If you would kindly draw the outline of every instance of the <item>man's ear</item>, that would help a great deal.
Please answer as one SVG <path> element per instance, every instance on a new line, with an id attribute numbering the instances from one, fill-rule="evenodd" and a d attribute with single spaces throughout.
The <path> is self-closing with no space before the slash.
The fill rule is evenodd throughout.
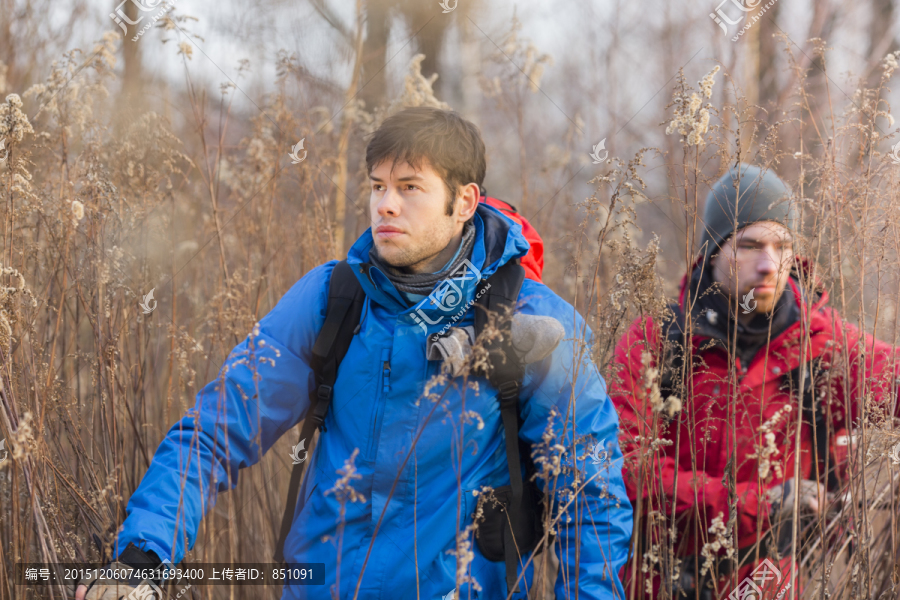
<path id="1" fill-rule="evenodd" d="M 456 206 L 457 208 L 457 220 L 464 223 L 472 218 L 476 210 L 480 196 L 480 190 L 478 185 L 474 183 L 470 183 L 460 188 L 460 192 L 457 198 Z"/>

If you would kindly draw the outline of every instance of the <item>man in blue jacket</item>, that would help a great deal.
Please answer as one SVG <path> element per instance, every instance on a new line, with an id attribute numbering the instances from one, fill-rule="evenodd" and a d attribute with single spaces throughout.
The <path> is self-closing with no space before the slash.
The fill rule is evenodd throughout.
<path id="1" fill-rule="evenodd" d="M 341 599 L 504 598 L 507 590 L 504 563 L 487 560 L 469 534 L 470 552 L 459 552 L 458 535 L 471 525 L 481 490 L 511 483 L 496 391 L 487 379 L 470 375 L 478 389 L 451 378 L 426 390 L 426 383 L 441 373 L 441 360 L 427 360 L 428 335 L 473 325 L 478 279 L 457 280 L 465 314 L 448 314 L 428 295 L 464 264 L 473 266 L 483 280 L 529 251 L 519 225 L 479 200 L 486 167 L 484 145 L 477 127 L 450 111 L 422 107 L 404 110 L 385 120 L 368 144 L 366 158 L 370 181 L 371 227 L 351 247 L 347 260 L 366 295 L 360 324 L 339 369 L 323 433 L 311 457 L 283 554 L 287 563 L 323 563 L 326 567 L 324 586 L 285 585 L 283 598 L 330 598 L 334 586 Z M 336 260 L 312 269 L 293 286 L 227 359 L 218 378 L 200 390 L 195 407 L 167 433 L 140 485 L 131 498 L 116 544 L 135 555 L 134 543 L 161 559 L 179 562 L 195 542 L 200 520 L 219 492 L 235 486 L 239 469 L 255 464 L 276 441 L 309 414 L 312 348 L 325 320 L 330 281 Z M 549 485 L 562 492 L 554 494 L 555 551 L 560 565 L 551 596 L 587 600 L 624 598 L 618 573 L 627 558 L 633 513 L 622 482 L 617 415 L 589 353 L 591 333 L 574 308 L 541 283 L 525 279 L 519 294 L 517 315 L 554 317 L 565 327 L 561 342 L 543 357 L 526 364 L 519 397 L 520 441 L 554 447 L 562 463 L 576 468 L 557 470 Z M 360 496 L 344 503 L 344 518 L 334 490 L 349 459 L 360 477 L 346 480 Z M 540 598 L 532 588 L 534 564 L 526 554 L 517 598 Z M 592 460 L 585 450 L 604 443 L 609 461 Z M 86 598 L 114 598 L 95 584 Z M 336 543 L 322 538 L 335 535 L 343 524 L 340 561 Z M 458 555 L 469 564 L 458 577 Z M 85 587 L 78 588 L 78 600 L 85 598 Z"/>

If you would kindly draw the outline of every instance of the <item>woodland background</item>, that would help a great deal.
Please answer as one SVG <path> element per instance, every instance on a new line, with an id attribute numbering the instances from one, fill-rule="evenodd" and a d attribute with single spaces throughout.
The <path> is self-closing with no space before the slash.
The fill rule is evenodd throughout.
<path id="1" fill-rule="evenodd" d="M 594 358 L 605 376 L 613 344 L 633 317 L 661 313 L 693 257 L 700 232 L 697 217 L 711 183 L 738 160 L 772 168 L 793 187 L 808 227 L 800 249 L 813 255 L 835 305 L 848 320 L 896 345 L 900 278 L 897 192 L 900 168 L 888 154 L 900 138 L 890 110 L 897 57 L 897 6 L 893 0 L 855 2 L 778 0 L 735 42 L 730 40 L 762 4 L 689 2 L 600 0 L 519 4 L 463 0 L 447 13 L 437 1 L 326 0 L 223 2 L 181 1 L 135 42 L 132 38 L 163 6 L 143 13 L 134 2 L 0 0 L 0 133 L 7 155 L 0 167 L 1 284 L 0 297 L 0 433 L 9 455 L 0 468 L 0 597 L 32 597 L 11 579 L 16 562 L 98 560 L 99 545 L 109 541 L 162 436 L 217 372 L 227 354 L 298 278 L 321 262 L 340 257 L 368 225 L 365 138 L 390 111 L 423 103 L 453 108 L 480 126 L 488 149 L 487 192 L 511 203 L 541 232 L 546 245 L 544 281 L 586 315 L 595 334 Z M 189 561 L 251 561 L 270 554 L 284 505 L 292 431 L 209 513 Z M 847 519 L 834 525 L 863 547 L 847 560 L 845 577 L 828 589 L 851 598 L 897 597 L 897 493 L 892 485 L 886 505 L 867 507 L 890 515 L 883 529 L 863 536 Z M 859 465 L 870 464 L 895 436 L 894 425 L 884 419 L 859 449 Z M 838 561 L 844 541 L 811 551 L 811 566 Z M 277 589 L 235 588 L 232 597 L 278 597 Z M 742 22 L 723 32 L 709 15 L 719 9 Z M 108 14 L 120 7 L 132 22 L 125 37 Z M 295 165 L 287 154 L 301 139 L 308 157 Z M 709 95 L 685 112 L 705 75 Z M 602 141 L 610 159 L 596 165 L 589 153 Z M 152 289 L 157 308 L 148 315 L 139 307 Z M 897 466 L 887 465 L 888 481 L 896 482 Z M 668 127 L 677 116 L 687 130 Z M 66 597 L 56 587 L 46 597 Z"/>

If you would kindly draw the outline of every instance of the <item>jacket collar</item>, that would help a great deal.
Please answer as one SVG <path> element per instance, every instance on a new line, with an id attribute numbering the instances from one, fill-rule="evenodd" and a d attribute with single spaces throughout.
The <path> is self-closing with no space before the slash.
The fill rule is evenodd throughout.
<path id="1" fill-rule="evenodd" d="M 484 203 L 479 203 L 474 216 L 475 232 L 475 241 L 469 262 L 451 278 L 438 283 L 430 295 L 413 307 L 409 308 L 399 292 L 383 272 L 369 262 L 369 252 L 374 244 L 371 228 L 367 229 L 350 248 L 347 259 L 369 299 L 396 315 L 405 312 L 404 318 L 428 331 L 434 326 L 438 329 L 450 319 L 466 309 L 474 299 L 480 281 L 489 277 L 506 262 L 525 255 L 530 247 L 522 233 L 521 226 L 505 216 L 498 210 Z"/>

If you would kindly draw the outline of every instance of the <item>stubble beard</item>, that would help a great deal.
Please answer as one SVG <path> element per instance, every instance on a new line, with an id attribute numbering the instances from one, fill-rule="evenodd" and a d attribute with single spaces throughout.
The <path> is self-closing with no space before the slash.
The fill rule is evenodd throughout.
<path id="1" fill-rule="evenodd" d="M 452 228 L 437 226 L 422 234 L 423 243 L 416 247 L 403 248 L 394 244 L 391 240 L 384 240 L 381 244 L 375 243 L 375 252 L 378 258 L 394 268 L 406 268 L 420 264 L 433 258 L 442 252 L 453 239 Z M 441 241 L 444 237 L 448 237 L 446 241 Z"/>

